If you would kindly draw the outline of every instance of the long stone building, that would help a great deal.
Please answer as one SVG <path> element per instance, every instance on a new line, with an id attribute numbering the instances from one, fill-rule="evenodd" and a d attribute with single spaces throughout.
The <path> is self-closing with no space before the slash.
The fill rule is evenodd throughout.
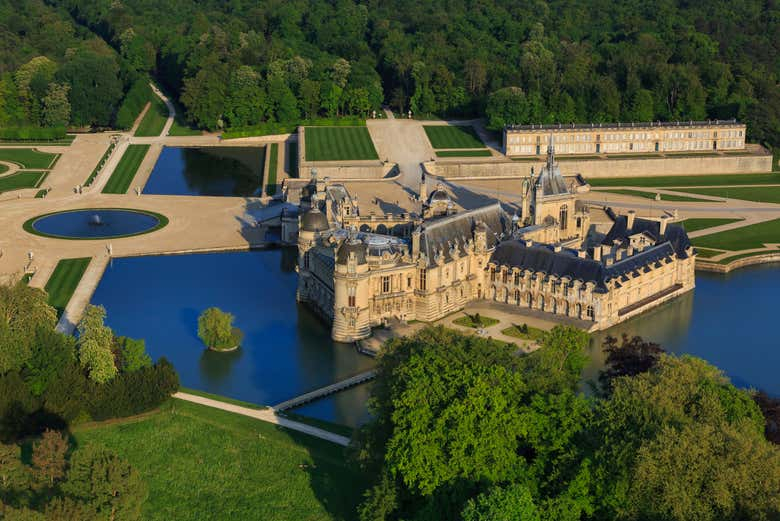
<path id="1" fill-rule="evenodd" d="M 681 225 L 662 220 L 638 219 L 633 212 L 615 218 L 610 232 L 585 248 L 590 226 L 587 209 L 575 203 L 575 196 L 561 175 L 550 146 L 546 165 L 522 187 L 523 197 L 516 215 L 507 214 L 498 203 L 458 212 L 446 189 L 440 185 L 428 196 L 423 180 L 420 190 L 422 213 L 381 217 L 360 215 L 359 206 L 343 185 L 314 180 L 304 190 L 298 228 L 299 272 L 298 300 L 308 304 L 332 324 L 332 338 L 346 343 L 370 336 L 372 328 L 392 319 L 434 321 L 466 306 L 470 302 L 482 299 L 516 306 L 520 314 L 526 308 L 592 323 L 592 330 L 608 327 L 694 288 L 694 252 Z"/>
<path id="2" fill-rule="evenodd" d="M 711 121 L 584 124 L 535 125 L 512 125 L 505 127 L 503 135 L 504 154 L 508 156 L 544 156 L 550 144 L 554 143 L 556 153 L 560 155 L 621 154 L 649 154 L 671 152 L 694 152 L 737 151 L 745 149 L 745 125 L 734 120 L 713 120 Z"/>

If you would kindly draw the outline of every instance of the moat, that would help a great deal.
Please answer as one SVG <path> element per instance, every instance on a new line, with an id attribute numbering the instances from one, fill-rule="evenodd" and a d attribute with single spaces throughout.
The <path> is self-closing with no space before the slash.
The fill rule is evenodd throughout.
<path id="1" fill-rule="evenodd" d="M 356 352 L 354 346 L 332 342 L 328 326 L 295 300 L 297 280 L 294 249 L 246 252 L 115 259 L 108 268 L 91 302 L 106 306 L 109 324 L 117 334 L 146 339 L 148 353 L 155 359 L 165 355 L 177 368 L 183 386 L 261 404 L 273 404 L 363 371 L 375 365 L 373 360 Z M 773 265 L 743 269 L 726 276 L 697 272 L 697 290 L 595 337 L 594 346 L 607 334 L 637 334 L 661 344 L 666 350 L 678 354 L 687 353 L 704 358 L 724 371 L 737 386 L 761 388 L 774 395 L 780 395 L 780 383 L 774 371 L 780 364 L 780 356 L 773 330 L 766 326 L 774 319 L 773 299 L 780 287 L 779 267 Z M 198 313 L 212 305 L 236 315 L 236 325 L 246 333 L 241 349 L 233 353 L 206 352 L 196 335 Z M 365 421 L 369 385 L 362 385 L 293 410 L 293 412 L 353 426 Z M 593 377 L 601 364 L 601 352 L 595 348 L 585 377 Z"/>

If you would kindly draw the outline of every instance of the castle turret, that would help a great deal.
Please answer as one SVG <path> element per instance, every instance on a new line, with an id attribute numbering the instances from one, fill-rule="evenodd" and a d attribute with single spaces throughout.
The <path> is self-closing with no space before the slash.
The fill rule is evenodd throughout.
<path id="1" fill-rule="evenodd" d="M 371 335 L 369 305 L 369 267 L 367 261 L 367 245 L 353 235 L 342 243 L 336 251 L 336 262 L 334 272 L 334 302 L 332 336 L 334 340 L 341 342 L 353 342 Z"/>

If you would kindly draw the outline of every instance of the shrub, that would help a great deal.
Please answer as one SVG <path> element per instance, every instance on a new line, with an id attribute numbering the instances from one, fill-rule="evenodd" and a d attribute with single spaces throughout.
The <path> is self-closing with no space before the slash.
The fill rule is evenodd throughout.
<path id="1" fill-rule="evenodd" d="M 213 350 L 227 350 L 235 347 L 241 342 L 243 334 L 238 329 L 233 327 L 234 316 L 214 307 L 205 310 L 200 316 L 198 320 L 198 335 L 202 342 L 209 348 Z"/>
<path id="2" fill-rule="evenodd" d="M 66 137 L 66 131 L 65 127 L 36 127 L 28 126 L 26 127 L 12 127 L 0 128 L 0 140 L 19 141 L 42 141 L 62 139 Z"/>

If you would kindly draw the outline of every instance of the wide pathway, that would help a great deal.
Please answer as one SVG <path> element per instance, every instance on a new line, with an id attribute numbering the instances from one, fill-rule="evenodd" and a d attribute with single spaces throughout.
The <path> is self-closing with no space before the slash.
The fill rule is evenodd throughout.
<path id="1" fill-rule="evenodd" d="M 351 440 L 347 437 L 333 433 L 332 432 L 279 416 L 271 409 L 253 409 L 200 396 L 182 392 L 177 392 L 172 396 L 179 399 L 194 403 L 253 418 L 270 423 L 292 430 L 310 435 L 342 446 L 347 446 Z"/>

